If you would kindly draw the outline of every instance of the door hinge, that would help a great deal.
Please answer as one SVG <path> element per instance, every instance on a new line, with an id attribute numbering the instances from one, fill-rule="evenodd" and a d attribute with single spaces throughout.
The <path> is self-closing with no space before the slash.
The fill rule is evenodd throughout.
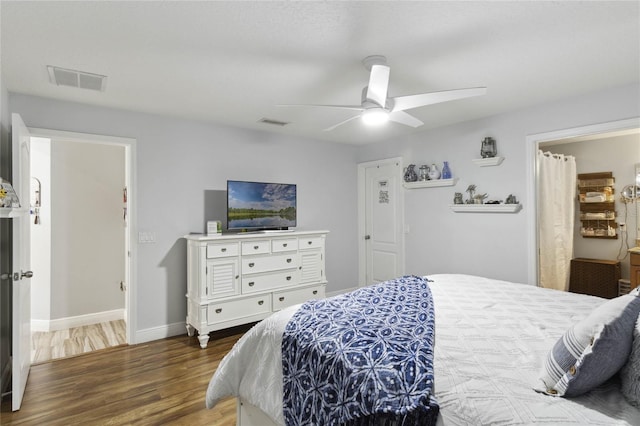
<path id="1" fill-rule="evenodd" d="M 123 281 L 121 281 L 120 284 L 120 289 L 122 292 L 126 291 L 126 287 Z"/>

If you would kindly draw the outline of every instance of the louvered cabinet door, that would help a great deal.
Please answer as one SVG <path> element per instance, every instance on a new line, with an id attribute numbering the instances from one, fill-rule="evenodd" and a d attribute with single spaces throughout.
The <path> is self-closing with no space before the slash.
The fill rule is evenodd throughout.
<path id="1" fill-rule="evenodd" d="M 322 258 L 323 254 L 321 250 L 311 250 L 307 251 L 300 251 L 301 270 L 300 268 L 300 283 L 308 283 L 319 282 L 322 280 L 324 272 L 323 267 L 324 264 Z"/>
<path id="2" fill-rule="evenodd" d="M 208 299 L 226 297 L 232 296 L 240 294 L 238 258 L 234 257 L 232 258 L 227 258 L 215 259 L 207 261 L 206 278 L 207 283 L 206 288 L 206 295 Z"/>

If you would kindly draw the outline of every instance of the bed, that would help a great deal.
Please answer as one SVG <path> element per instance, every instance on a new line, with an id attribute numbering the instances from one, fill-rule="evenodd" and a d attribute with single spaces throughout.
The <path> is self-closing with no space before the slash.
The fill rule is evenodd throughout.
<path id="1" fill-rule="evenodd" d="M 438 414 L 435 420 L 439 425 L 512 425 L 529 424 L 552 425 L 640 425 L 640 410 L 629 403 L 622 393 L 618 374 L 592 390 L 578 396 L 562 397 L 548 393 L 540 378 L 551 349 L 555 348 L 573 325 L 586 320 L 607 301 L 596 297 L 544 289 L 526 285 L 467 275 L 441 274 L 425 277 L 432 297 L 435 316 L 435 344 L 433 348 L 433 381 L 431 391 Z M 256 325 L 243 336 L 220 364 L 209 384 L 206 394 L 206 407 L 213 408 L 219 400 L 227 396 L 238 396 L 238 424 L 245 426 L 281 425 L 286 424 L 283 413 L 284 389 L 282 344 L 287 326 L 301 308 L 299 304 L 276 313 Z M 631 329 L 635 325 L 636 311 Z"/>

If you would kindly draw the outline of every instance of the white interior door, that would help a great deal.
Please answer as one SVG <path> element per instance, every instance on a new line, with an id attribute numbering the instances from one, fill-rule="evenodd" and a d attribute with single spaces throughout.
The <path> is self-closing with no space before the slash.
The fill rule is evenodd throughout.
<path id="1" fill-rule="evenodd" d="M 359 169 L 360 182 L 359 187 L 360 201 L 364 206 L 360 209 L 361 219 L 364 223 L 364 231 L 361 242 L 364 248 L 361 252 L 361 269 L 365 272 L 364 285 L 385 281 L 400 276 L 404 274 L 404 244 L 403 231 L 404 227 L 402 181 L 402 163 L 400 158 L 392 159 L 360 164 Z M 360 282 L 364 283 L 361 276 Z"/>
<path id="2" fill-rule="evenodd" d="M 28 129 L 18 114 L 12 114 L 12 183 L 20 200 L 21 206 L 18 213 L 13 219 L 13 288 L 12 307 L 13 313 L 12 322 L 12 411 L 19 410 L 26 386 L 31 364 L 31 309 L 30 278 L 32 274 L 30 267 L 30 217 L 29 213 L 30 191 L 30 137 Z"/>

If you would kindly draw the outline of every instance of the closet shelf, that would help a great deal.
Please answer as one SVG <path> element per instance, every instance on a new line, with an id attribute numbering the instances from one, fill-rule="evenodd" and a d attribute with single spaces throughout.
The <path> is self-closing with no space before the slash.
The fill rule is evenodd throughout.
<path id="1" fill-rule="evenodd" d="M 458 213 L 517 213 L 522 209 L 522 205 L 518 203 L 519 204 L 458 204 L 450 205 L 451 210 Z"/>
<path id="2" fill-rule="evenodd" d="M 409 189 L 426 188 L 431 187 L 435 187 L 454 186 L 458 180 L 458 178 L 454 178 L 450 179 L 442 179 L 421 181 L 411 182 L 404 182 L 403 184 L 404 188 Z"/>

